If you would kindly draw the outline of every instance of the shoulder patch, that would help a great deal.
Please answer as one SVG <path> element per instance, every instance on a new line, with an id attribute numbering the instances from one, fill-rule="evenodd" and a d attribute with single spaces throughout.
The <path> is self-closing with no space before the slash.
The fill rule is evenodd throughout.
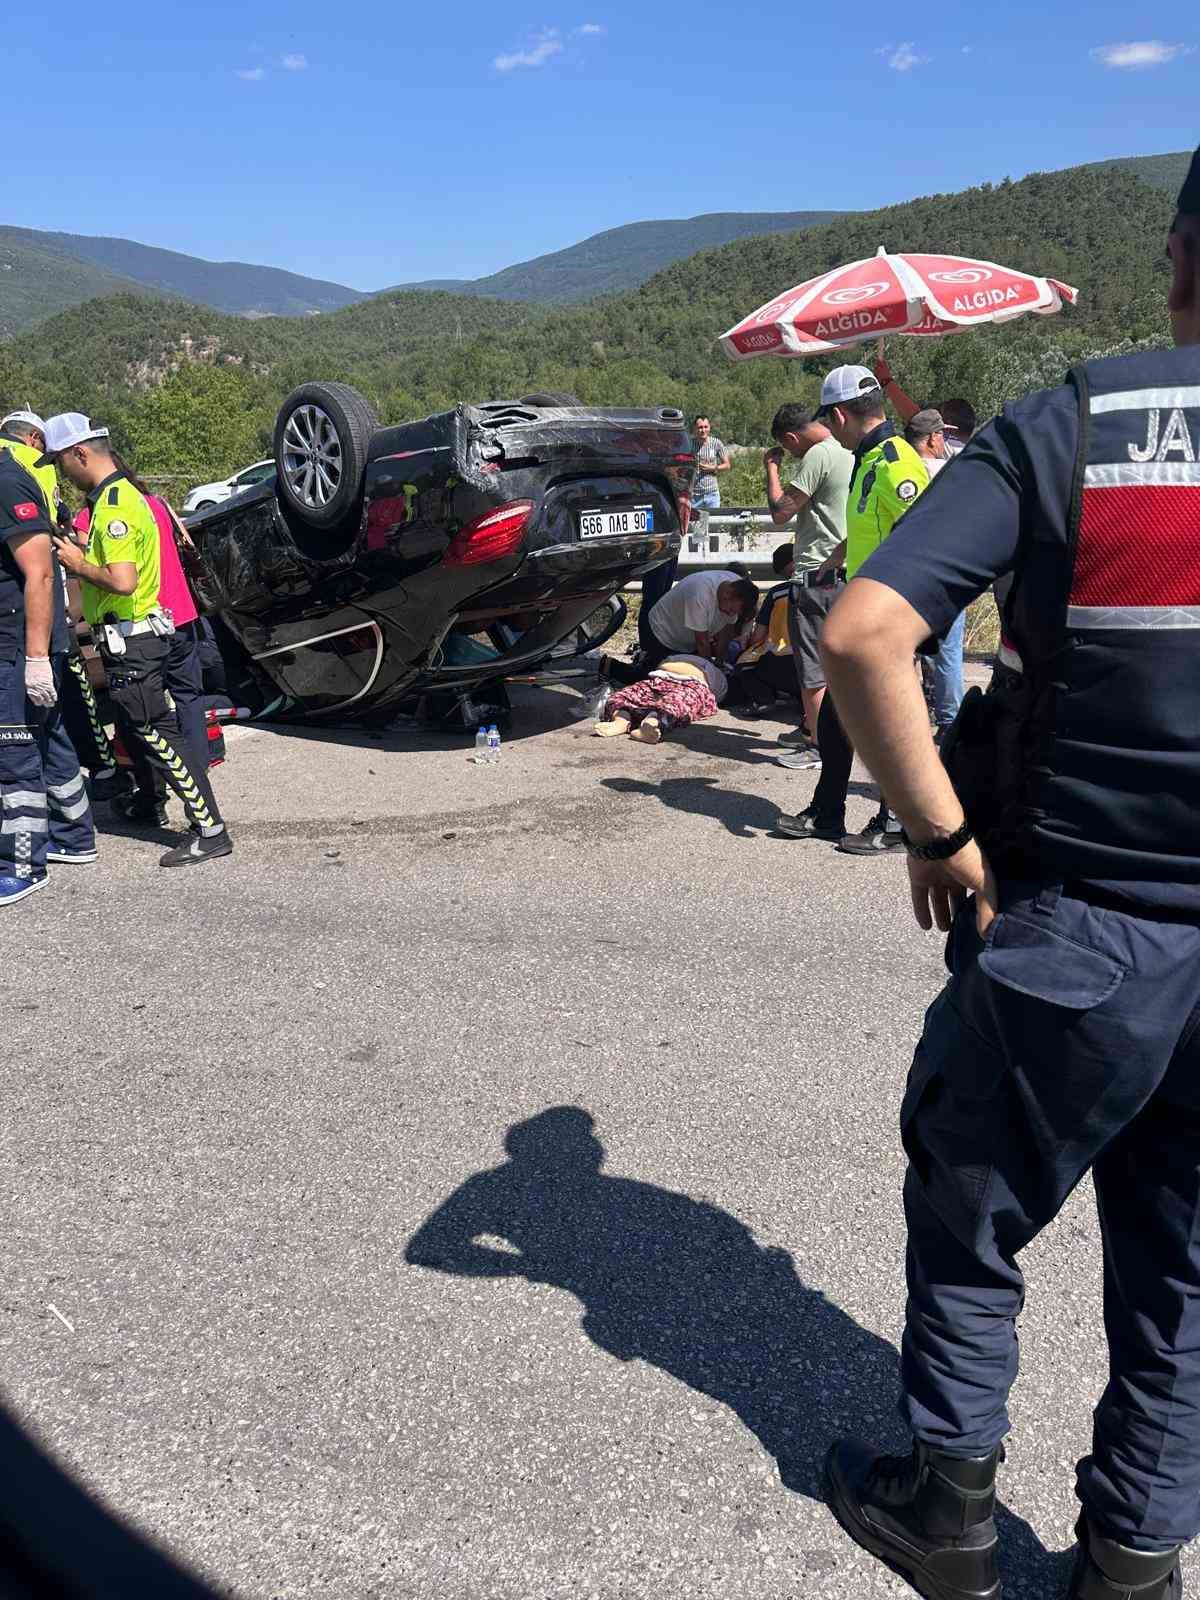
<path id="1" fill-rule="evenodd" d="M 13 505 L 12 510 L 15 517 L 22 521 L 29 521 L 37 519 L 40 515 L 39 509 L 34 502 L 20 502 Z"/>
<path id="2" fill-rule="evenodd" d="M 114 484 L 109 490 L 107 498 L 107 503 L 111 506 L 115 506 L 119 504 L 120 498 L 120 493 L 119 486 Z"/>
<path id="3" fill-rule="evenodd" d="M 897 486 L 897 495 L 902 501 L 909 502 L 916 498 L 919 492 L 917 483 L 912 479 L 904 479 Z"/>
<path id="4" fill-rule="evenodd" d="M 884 441 L 882 448 L 885 459 L 891 462 L 895 462 L 900 459 L 899 452 L 895 444 L 890 438 Z"/>
<path id="5" fill-rule="evenodd" d="M 123 521 L 115 519 L 108 522 L 102 530 L 106 538 L 121 539 L 127 535 L 129 531 L 128 525 Z"/>

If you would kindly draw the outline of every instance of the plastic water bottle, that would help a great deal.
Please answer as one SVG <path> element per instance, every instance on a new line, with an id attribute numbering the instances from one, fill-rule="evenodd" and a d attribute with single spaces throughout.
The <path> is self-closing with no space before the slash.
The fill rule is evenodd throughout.
<path id="1" fill-rule="evenodd" d="M 488 761 L 493 764 L 499 762 L 501 751 L 501 739 L 497 724 L 491 724 L 487 731 L 487 739 Z"/>
<path id="2" fill-rule="evenodd" d="M 476 764 L 486 764 L 491 761 L 488 730 L 484 725 L 480 725 L 475 738 L 475 753 L 473 759 Z"/>

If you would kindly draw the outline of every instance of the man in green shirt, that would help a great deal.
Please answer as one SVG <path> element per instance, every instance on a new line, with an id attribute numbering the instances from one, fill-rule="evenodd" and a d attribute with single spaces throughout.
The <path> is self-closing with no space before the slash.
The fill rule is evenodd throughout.
<path id="1" fill-rule="evenodd" d="M 846 540 L 827 560 L 843 563 L 849 579 L 887 537 L 903 514 L 928 486 L 929 477 L 921 458 L 887 418 L 883 392 L 878 381 L 866 367 L 850 365 L 837 368 L 824 379 L 816 419 L 825 421 L 834 438 L 854 455 L 846 515 Z M 780 818 L 776 828 L 789 837 L 836 840 L 842 852 L 870 856 L 903 851 L 903 837 L 899 823 L 882 800 L 879 812 L 859 834 L 845 834 L 845 808 L 854 756 L 831 697 L 825 695 L 818 730 L 822 772 L 811 806 L 796 816 Z"/>
<path id="2" fill-rule="evenodd" d="M 187 841 L 159 858 L 163 868 L 199 864 L 231 853 L 232 847 L 205 772 L 190 769 L 174 706 L 165 689 L 164 668 L 174 623 L 159 605 L 160 566 L 158 526 L 149 503 L 118 468 L 112 456 L 107 429 L 95 426 L 81 413 L 67 413 L 46 421 L 46 451 L 38 465 L 56 464 L 87 497 L 91 515 L 87 553 L 65 534 L 54 541 L 62 565 L 80 580 L 84 612 L 105 665 L 110 694 L 121 731 L 132 745 L 137 745 L 183 802 L 192 830 Z"/>
<path id="3" fill-rule="evenodd" d="M 844 588 L 844 574 L 828 560 L 845 540 L 847 500 L 854 461 L 851 453 L 835 440 L 827 427 L 813 418 L 811 411 L 797 404 L 786 404 L 778 410 L 771 428 L 776 445 L 764 454 L 767 498 L 775 524 L 782 527 L 795 518 L 793 581 L 789 630 L 806 723 L 814 738 L 826 685 L 818 644 L 825 617 Z M 782 736 L 780 743 L 796 747 L 778 758 L 787 767 L 816 767 L 821 757 L 800 731 Z M 798 463 L 785 489 L 780 476 L 785 455 Z"/>

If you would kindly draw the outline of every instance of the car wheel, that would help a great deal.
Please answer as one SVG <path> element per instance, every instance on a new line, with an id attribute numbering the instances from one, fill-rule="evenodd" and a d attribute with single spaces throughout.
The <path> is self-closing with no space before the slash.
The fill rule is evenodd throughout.
<path id="1" fill-rule="evenodd" d="M 342 383 L 314 383 L 301 386 L 286 398 L 278 414 L 274 435 L 274 455 L 277 472 L 277 494 L 284 507 L 311 527 L 330 530 L 345 520 L 361 497 L 369 444 L 380 423 L 372 406 L 356 389 Z"/>
<path id="2" fill-rule="evenodd" d="M 210 499 L 198 502 L 191 510 L 188 514 L 208 509 L 218 503 Z"/>

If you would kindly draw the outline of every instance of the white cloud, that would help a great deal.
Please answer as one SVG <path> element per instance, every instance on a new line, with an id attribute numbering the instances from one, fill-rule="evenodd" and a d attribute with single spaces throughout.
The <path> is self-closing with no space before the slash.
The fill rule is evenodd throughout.
<path id="1" fill-rule="evenodd" d="M 973 47 L 969 45 L 964 45 L 962 49 L 961 53 L 965 55 L 971 54 Z"/>
<path id="2" fill-rule="evenodd" d="M 593 22 L 589 22 L 582 25 L 575 30 L 578 35 L 583 36 L 594 36 L 603 35 L 606 30 L 604 26 Z"/>
<path id="3" fill-rule="evenodd" d="M 290 53 L 283 56 L 281 64 L 284 69 L 293 72 L 306 70 L 309 65 L 307 57 L 302 53 Z"/>
<path id="4" fill-rule="evenodd" d="M 557 28 L 549 28 L 543 30 L 526 48 L 498 55 L 492 62 L 494 69 L 501 73 L 507 73 L 517 68 L 538 68 L 563 51 L 563 45 Z"/>
<path id="5" fill-rule="evenodd" d="M 1091 50 L 1090 56 L 1108 69 L 1137 69 L 1162 65 L 1182 54 L 1190 53 L 1182 44 L 1168 43 L 1158 40 L 1119 43 L 1097 47 Z"/>
<path id="6" fill-rule="evenodd" d="M 887 62 L 888 67 L 899 72 L 906 72 L 919 65 L 927 63 L 930 58 L 917 54 L 912 41 L 907 41 L 898 45 L 890 55 Z"/>
<path id="7" fill-rule="evenodd" d="M 255 82 L 262 81 L 266 76 L 266 70 L 260 67 L 245 69 L 236 69 L 235 74 L 239 79 L 249 82 Z"/>

